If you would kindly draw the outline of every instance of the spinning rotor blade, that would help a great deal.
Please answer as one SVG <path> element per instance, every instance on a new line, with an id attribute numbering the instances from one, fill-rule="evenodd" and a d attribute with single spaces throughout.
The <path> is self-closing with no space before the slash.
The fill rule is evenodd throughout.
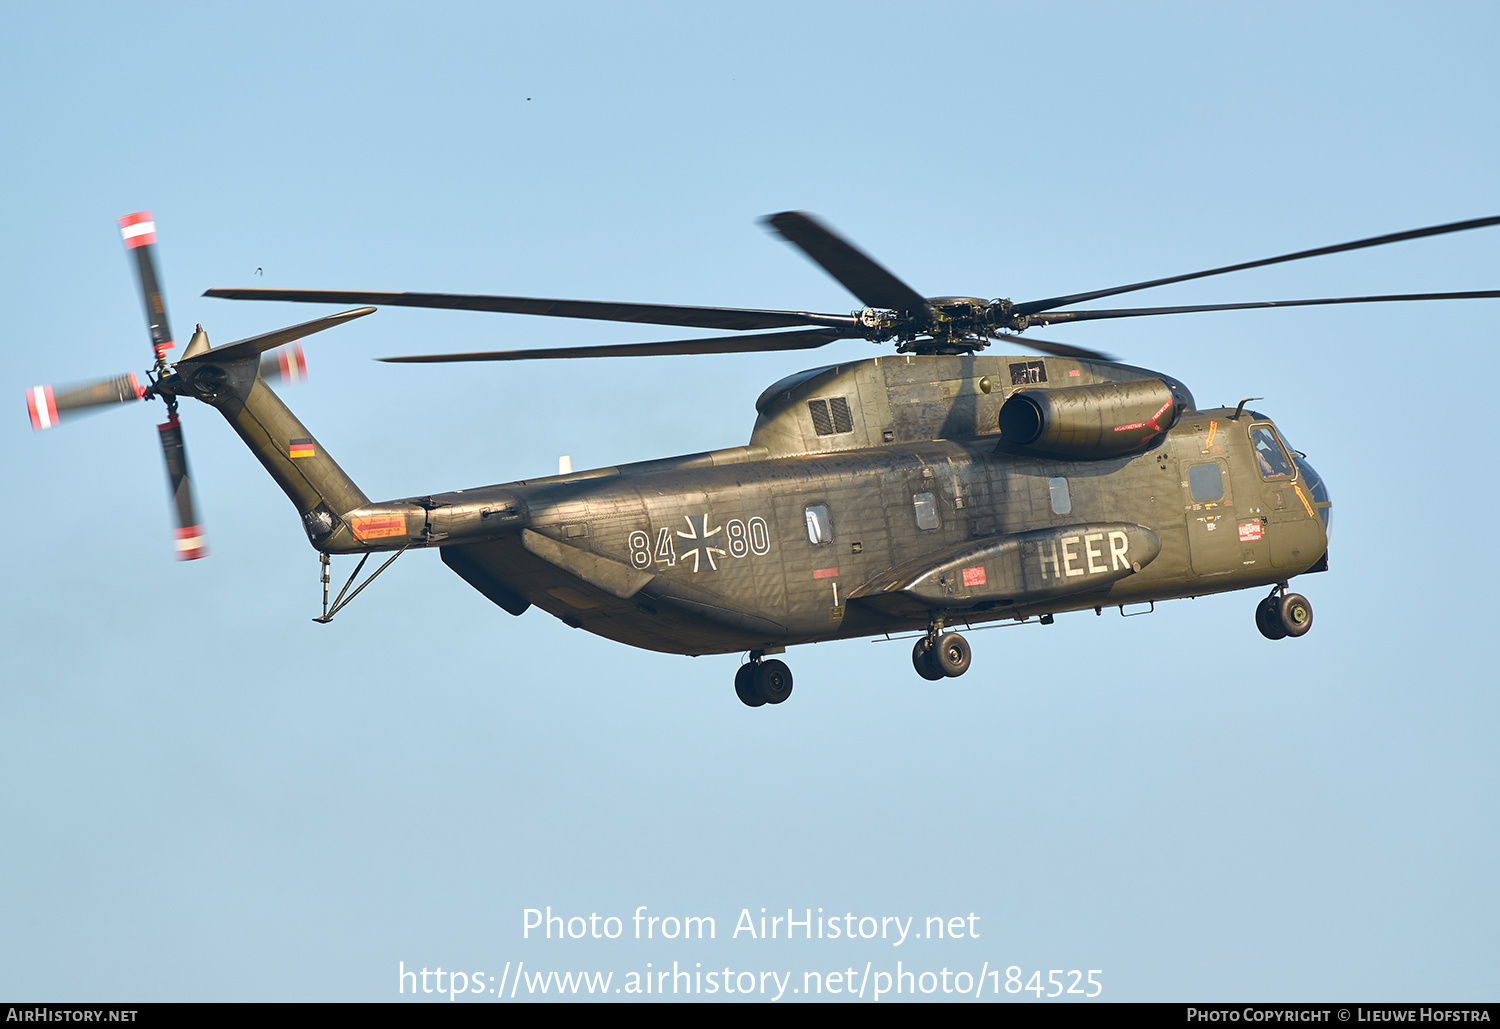
<path id="1" fill-rule="evenodd" d="M 266 380 L 291 384 L 301 383 L 308 379 L 304 354 L 300 342 L 293 342 L 274 351 L 263 355 L 260 364 L 260 375 Z"/>
<path id="2" fill-rule="evenodd" d="M 390 363 L 436 363 L 637 356 L 662 356 L 780 351 L 817 348 L 840 339 L 862 337 L 834 329 L 820 328 L 736 338 L 723 337 L 642 343 L 487 352 L 392 357 L 379 360 Z"/>
<path id="3" fill-rule="evenodd" d="M 1086 360 L 1113 362 L 1117 359 L 1111 355 L 1085 348 L 1002 333 L 990 333 L 988 338 L 1010 342 L 1053 356 Z"/>
<path id="4" fill-rule="evenodd" d="M 766 218 L 765 222 L 785 239 L 798 247 L 868 306 L 915 313 L 930 310 L 927 300 L 889 271 L 806 213 L 800 212 L 784 212 Z"/>
<path id="5" fill-rule="evenodd" d="M 244 300 L 272 300 L 315 303 L 348 303 L 495 312 L 741 331 L 799 326 L 809 324 L 839 327 L 856 325 L 856 319 L 851 315 L 766 310 L 602 302 L 502 296 L 425 293 L 313 290 L 245 289 L 209 289 L 203 296 Z"/>
<path id="6" fill-rule="evenodd" d="M 27 391 L 28 410 L 35 432 L 55 426 L 62 418 L 97 407 L 141 400 L 145 392 L 132 372 L 128 374 L 84 384 L 76 384 L 60 391 L 50 386 L 37 386 Z"/>
<path id="7" fill-rule="evenodd" d="M 1031 318 L 1034 323 L 1042 324 L 1185 313 L 1361 303 L 1500 298 L 1500 290 L 1312 299 L 1150 308 L 1082 311 L 1050 311 L 1039 313 Z"/>
<path id="8" fill-rule="evenodd" d="M 176 555 L 179 560 L 193 560 L 207 556 L 206 537 L 197 516 L 187 465 L 182 432 L 178 418 L 174 412 L 167 422 L 158 426 L 176 515 L 175 545 Z"/>
<path id="9" fill-rule="evenodd" d="M 138 282 L 141 289 L 146 317 L 154 351 L 160 356 L 174 345 L 161 292 L 154 256 L 156 238 L 155 225 L 150 212 L 142 211 L 117 219 L 126 248 L 135 256 Z"/>
<path id="10" fill-rule="evenodd" d="M 1302 259 L 1419 238 L 1500 224 L 1500 217 L 1487 217 L 1391 234 L 1254 261 L 1090 292 L 1049 298 L 1013 305 L 1014 314 L 1022 316 L 1051 310 L 1062 306 L 1173 283 Z"/>

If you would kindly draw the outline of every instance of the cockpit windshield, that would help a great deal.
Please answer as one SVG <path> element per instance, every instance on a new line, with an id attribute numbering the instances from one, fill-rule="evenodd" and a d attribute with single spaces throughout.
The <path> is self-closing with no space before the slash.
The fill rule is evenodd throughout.
<path id="1" fill-rule="evenodd" d="M 1262 476 L 1267 479 L 1295 479 L 1295 473 L 1292 463 L 1282 448 L 1271 426 L 1267 425 L 1256 425 L 1251 428 L 1251 438 L 1260 468 Z"/>

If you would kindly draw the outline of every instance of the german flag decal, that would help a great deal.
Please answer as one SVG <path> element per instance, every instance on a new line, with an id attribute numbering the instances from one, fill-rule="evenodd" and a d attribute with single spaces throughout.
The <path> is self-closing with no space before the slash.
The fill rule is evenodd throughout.
<path id="1" fill-rule="evenodd" d="M 356 516 L 351 521 L 353 536 L 359 541 L 400 536 L 406 536 L 405 516 L 399 513 L 368 516 Z"/>
<path id="2" fill-rule="evenodd" d="M 316 453 L 314 441 L 308 438 L 290 440 L 288 452 L 290 457 L 294 459 L 313 457 Z"/>

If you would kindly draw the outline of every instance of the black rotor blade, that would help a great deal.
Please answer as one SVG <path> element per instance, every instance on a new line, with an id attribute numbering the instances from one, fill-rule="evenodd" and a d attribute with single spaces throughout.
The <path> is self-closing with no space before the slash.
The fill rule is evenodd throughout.
<path id="1" fill-rule="evenodd" d="M 28 410 L 35 432 L 55 426 L 61 419 L 95 407 L 138 401 L 145 393 L 132 372 L 127 374 L 89 383 L 74 384 L 61 390 L 47 385 L 33 387 L 27 391 Z"/>
<path id="2" fill-rule="evenodd" d="M 142 211 L 122 217 L 117 221 L 127 250 L 135 257 L 138 282 L 141 290 L 150 335 L 154 351 L 159 355 L 174 345 L 161 290 L 154 257 L 156 237 L 154 221 L 150 212 Z"/>
<path id="3" fill-rule="evenodd" d="M 766 310 L 586 301 L 503 296 L 400 292 L 256 289 L 209 289 L 203 296 L 228 299 L 326 303 L 349 303 L 494 312 L 742 331 L 797 326 L 811 324 L 835 327 L 852 326 L 857 320 L 851 315 Z"/>
<path id="4" fill-rule="evenodd" d="M 435 363 L 642 356 L 665 356 L 780 351 L 817 348 L 840 339 L 863 337 L 833 329 L 819 328 L 744 337 L 723 337 L 625 344 L 486 352 L 392 357 L 378 359 L 390 363 Z"/>
<path id="5" fill-rule="evenodd" d="M 1500 290 L 1330 298 L 1166 307 L 1080 311 L 1047 311 L 1032 317 L 1032 322 L 1043 324 L 1186 313 L 1363 303 L 1500 298 Z"/>
<path id="6" fill-rule="evenodd" d="M 1108 354 L 1085 348 L 1002 333 L 991 333 L 988 338 L 1016 343 L 1039 352 L 1059 357 L 1109 362 L 1114 362 L 1116 358 Z"/>
<path id="7" fill-rule="evenodd" d="M 1413 239 L 1500 224 L 1500 216 L 1452 223 L 1391 234 L 1254 261 L 1090 292 L 1049 298 L 1014 305 L 1012 311 L 1018 315 L 1028 315 L 1063 306 L 1147 288 L 1317 256 L 1325 255 Z"/>
<path id="8" fill-rule="evenodd" d="M 206 537 L 197 515 L 188 470 L 182 433 L 178 417 L 174 412 L 167 422 L 158 426 L 172 495 L 176 523 L 175 534 L 175 551 L 178 560 L 193 560 L 207 556 Z"/>
<path id="9" fill-rule="evenodd" d="M 868 306 L 906 312 L 920 312 L 929 309 L 926 299 L 874 260 L 804 212 L 783 212 L 766 218 L 765 222 L 785 239 L 798 247 Z"/>

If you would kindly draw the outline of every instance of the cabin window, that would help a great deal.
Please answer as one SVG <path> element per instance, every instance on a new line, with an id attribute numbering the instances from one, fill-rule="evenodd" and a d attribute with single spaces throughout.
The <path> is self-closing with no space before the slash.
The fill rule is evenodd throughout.
<path id="1" fill-rule="evenodd" d="M 1195 503 L 1210 503 L 1222 500 L 1224 493 L 1221 467 L 1216 463 L 1191 466 L 1188 472 L 1188 478 L 1191 497 Z"/>
<path id="2" fill-rule="evenodd" d="M 833 534 L 828 507 L 823 504 L 808 505 L 805 510 L 806 523 L 809 541 L 815 545 L 823 545 L 831 543 L 833 539 Z"/>
<path id="3" fill-rule="evenodd" d="M 1064 477 L 1056 477 L 1048 480 L 1048 485 L 1051 509 L 1055 515 L 1068 515 L 1071 511 L 1071 500 L 1068 480 Z"/>
<path id="4" fill-rule="evenodd" d="M 807 402 L 816 434 L 822 436 L 847 433 L 853 431 L 852 413 L 846 396 L 824 399 L 817 399 Z"/>
<path id="5" fill-rule="evenodd" d="M 913 501 L 917 527 L 924 530 L 938 529 L 941 525 L 939 512 L 935 495 L 930 492 L 914 494 Z"/>
<path id="6" fill-rule="evenodd" d="M 1262 476 L 1267 479 L 1294 478 L 1295 474 L 1290 463 L 1269 425 L 1260 425 L 1251 428 L 1251 437 Z"/>

